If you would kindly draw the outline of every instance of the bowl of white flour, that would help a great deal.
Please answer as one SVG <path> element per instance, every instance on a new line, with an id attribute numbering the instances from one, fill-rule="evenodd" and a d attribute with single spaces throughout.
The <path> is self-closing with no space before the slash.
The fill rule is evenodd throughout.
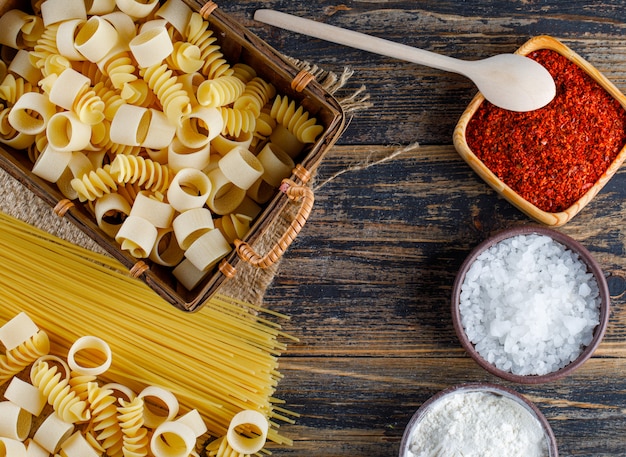
<path id="1" fill-rule="evenodd" d="M 568 375 L 582 365 L 593 353 L 603 338 L 609 319 L 609 294 L 607 282 L 599 264 L 582 244 L 560 232 L 546 227 L 524 226 L 503 231 L 488 239 L 475 248 L 462 264 L 454 283 L 452 297 L 452 319 L 456 333 L 463 347 L 478 364 L 491 373 L 509 381 L 527 384 L 550 382 Z"/>
<path id="2" fill-rule="evenodd" d="M 546 418 L 534 404 L 514 390 L 488 383 L 472 383 L 455 386 L 439 392 L 424 403 L 411 418 L 405 430 L 400 447 L 400 457 L 429 457 L 452 456 L 477 457 L 557 457 L 558 451 L 554 434 Z"/>

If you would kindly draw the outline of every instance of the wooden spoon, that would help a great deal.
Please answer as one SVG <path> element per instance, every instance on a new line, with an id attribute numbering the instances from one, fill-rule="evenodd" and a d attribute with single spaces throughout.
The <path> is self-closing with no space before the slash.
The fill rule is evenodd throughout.
<path id="1" fill-rule="evenodd" d="M 495 105 L 508 110 L 522 112 L 538 109 L 546 105 L 554 98 L 556 91 L 554 80 L 547 70 L 534 60 L 518 54 L 500 54 L 482 60 L 470 61 L 461 60 L 357 32 L 267 9 L 260 9 L 255 12 L 254 19 L 261 22 L 287 30 L 374 53 L 463 75 L 472 80 L 484 97 Z"/>

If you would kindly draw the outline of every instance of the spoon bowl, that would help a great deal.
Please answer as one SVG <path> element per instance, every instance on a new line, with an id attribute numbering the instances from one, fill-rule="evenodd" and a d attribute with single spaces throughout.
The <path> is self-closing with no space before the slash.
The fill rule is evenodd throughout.
<path id="1" fill-rule="evenodd" d="M 527 57 L 514 54 L 505 54 L 474 61 L 466 61 L 357 32 L 272 10 L 260 9 L 255 12 L 254 19 L 258 21 L 284 29 L 354 48 L 463 75 L 472 80 L 486 99 L 493 104 L 504 109 L 521 112 L 538 109 L 546 105 L 554 98 L 556 91 L 554 80 L 548 71 L 538 63 Z"/>

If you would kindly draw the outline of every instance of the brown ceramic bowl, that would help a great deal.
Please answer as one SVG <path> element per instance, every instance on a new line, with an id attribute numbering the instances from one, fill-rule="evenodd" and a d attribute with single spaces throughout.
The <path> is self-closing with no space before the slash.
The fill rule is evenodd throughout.
<path id="1" fill-rule="evenodd" d="M 554 434 L 550 425 L 545 417 L 535 404 L 517 392 L 511 389 L 493 384 L 487 383 L 468 383 L 451 387 L 439 392 L 427 400 L 416 412 L 409 421 L 406 427 L 401 441 L 400 448 L 399 457 L 410 457 L 411 455 L 409 451 L 413 434 L 420 423 L 440 400 L 450 395 L 461 394 L 472 392 L 483 392 L 506 398 L 511 400 L 522 406 L 531 416 L 537 420 L 545 436 L 548 453 L 547 457 L 558 457 L 558 450 L 556 440 Z"/>
<path id="2" fill-rule="evenodd" d="M 601 268 L 588 250 L 580 243 L 568 236 L 556 230 L 540 226 L 522 226 L 508 229 L 501 232 L 479 244 L 464 261 L 457 275 L 453 286 L 452 297 L 452 318 L 455 331 L 463 347 L 472 358 L 483 368 L 490 373 L 508 381 L 524 384 L 537 384 L 554 381 L 570 374 L 581 366 L 584 362 L 590 358 L 603 339 L 609 319 L 610 305 L 610 297 L 607 283 Z M 521 375 L 500 369 L 482 357 L 466 334 L 462 321 L 461 311 L 459 306 L 461 289 L 468 271 L 473 263 L 481 253 L 501 241 L 519 235 L 528 235 L 530 234 L 547 235 L 570 250 L 578 254 L 579 258 L 587 267 L 587 271 L 593 274 L 599 288 L 600 302 L 599 322 L 593 332 L 593 338 L 576 359 L 559 370 L 539 375 Z"/>
<path id="3" fill-rule="evenodd" d="M 592 186 L 576 201 L 572 203 L 569 207 L 557 212 L 544 211 L 526 199 L 499 178 L 475 153 L 468 144 L 466 134 L 470 121 L 485 100 L 479 92 L 470 103 L 458 121 L 453 136 L 453 142 L 458 153 L 479 176 L 498 193 L 518 209 L 537 222 L 550 226 L 560 226 L 566 223 L 589 203 L 614 175 L 626 159 L 626 145 L 621 149 L 614 160 Z M 549 49 L 560 54 L 578 66 L 620 103 L 622 107 L 626 107 L 626 98 L 619 89 L 591 64 L 555 38 L 548 36 L 538 36 L 529 40 L 515 52 L 519 54 L 527 55 L 534 51 L 542 49 Z"/>

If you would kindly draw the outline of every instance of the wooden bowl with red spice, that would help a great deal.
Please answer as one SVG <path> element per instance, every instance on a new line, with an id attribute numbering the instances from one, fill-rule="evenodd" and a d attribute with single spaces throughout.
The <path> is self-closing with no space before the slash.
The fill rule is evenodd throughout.
<path id="1" fill-rule="evenodd" d="M 557 88 L 557 95 L 548 105 L 536 111 L 519 113 L 498 108 L 487 101 L 479 92 L 465 110 L 455 128 L 453 139 L 457 152 L 484 181 L 517 208 L 536 221 L 549 226 L 560 226 L 566 223 L 587 205 L 612 177 L 626 159 L 626 98 L 615 85 L 587 61 L 555 38 L 548 36 L 538 36 L 529 40 L 515 52 L 541 62 L 554 77 Z"/>

